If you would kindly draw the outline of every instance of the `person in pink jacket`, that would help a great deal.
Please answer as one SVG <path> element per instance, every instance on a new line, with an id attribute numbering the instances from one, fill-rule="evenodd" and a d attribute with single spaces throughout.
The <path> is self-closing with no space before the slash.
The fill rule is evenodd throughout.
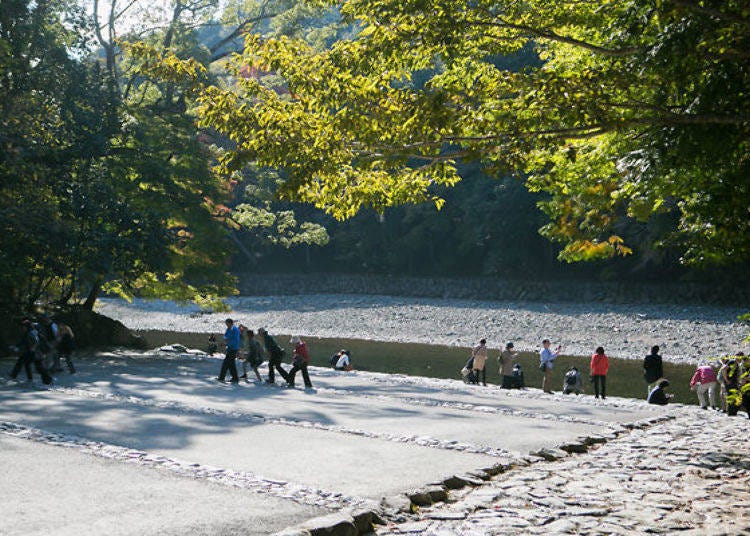
<path id="1" fill-rule="evenodd" d="M 710 404 L 713 409 L 717 409 L 716 400 L 716 396 L 717 380 L 715 372 L 710 365 L 700 364 L 697 368 L 691 380 L 690 385 L 691 389 L 696 391 L 700 405 L 704 409 L 708 409 L 708 404 L 705 396 L 707 391 Z"/>
<path id="2" fill-rule="evenodd" d="M 606 376 L 608 372 L 609 363 L 603 347 L 598 347 L 592 356 L 590 364 L 590 372 L 594 386 L 595 393 L 595 397 L 599 399 L 600 391 L 602 400 L 606 398 Z"/>

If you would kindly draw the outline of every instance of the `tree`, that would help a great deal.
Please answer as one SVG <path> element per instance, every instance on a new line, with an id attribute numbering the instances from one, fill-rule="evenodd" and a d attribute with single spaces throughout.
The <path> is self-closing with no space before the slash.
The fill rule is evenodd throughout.
<path id="1" fill-rule="evenodd" d="M 313 203 L 338 218 L 349 218 L 366 205 L 381 211 L 386 207 L 429 200 L 442 206 L 436 187 L 456 185 L 458 160 L 479 160 L 491 170 L 509 170 L 521 177 L 529 189 L 551 194 L 541 206 L 552 220 L 541 233 L 564 244 L 560 256 L 567 260 L 582 260 L 631 252 L 615 229 L 624 218 L 645 221 L 657 213 L 672 212 L 678 221 L 675 231 L 657 240 L 682 246 L 684 262 L 696 264 L 747 260 L 750 249 L 748 133 L 750 126 L 747 59 L 750 55 L 750 7 L 741 0 L 648 0 L 556 2 L 458 1 L 348 0 L 340 7 L 345 20 L 361 28 L 356 38 L 339 41 L 322 52 L 297 39 L 249 36 L 239 63 L 274 72 L 284 80 L 289 94 L 278 94 L 255 80 L 246 80 L 237 88 L 201 87 L 198 112 L 202 124 L 228 136 L 237 146 L 221 160 L 226 173 L 253 161 L 285 171 L 281 197 Z M 504 68 L 492 60 L 533 46 L 542 62 L 524 69 Z M 413 74 L 435 71 L 423 85 L 410 84 Z"/>

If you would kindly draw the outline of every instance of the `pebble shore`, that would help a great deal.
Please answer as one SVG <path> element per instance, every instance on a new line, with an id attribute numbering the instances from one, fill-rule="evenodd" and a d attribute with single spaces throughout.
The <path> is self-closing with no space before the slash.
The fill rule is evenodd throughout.
<path id="1" fill-rule="evenodd" d="M 567 303 L 501 302 L 412 298 L 380 296 L 318 294 L 314 295 L 239 297 L 227 300 L 233 310 L 229 313 L 204 313 L 194 306 L 178 305 L 172 302 L 136 300 L 130 304 L 121 300 L 101 299 L 97 311 L 122 322 L 131 329 L 146 330 L 152 329 L 185 332 L 213 332 L 221 328 L 224 318 L 231 315 L 249 326 L 265 326 L 272 333 L 299 334 L 305 336 L 422 343 L 469 347 L 482 337 L 486 337 L 490 348 L 501 348 L 505 341 L 514 341 L 517 351 L 539 351 L 541 339 L 548 338 L 563 346 L 563 353 L 570 355 L 588 355 L 601 344 L 612 357 L 640 359 L 657 343 L 665 360 L 693 364 L 709 357 L 750 349 L 744 340 L 750 330 L 737 319 L 744 311 L 738 308 L 702 306 L 634 305 Z"/>

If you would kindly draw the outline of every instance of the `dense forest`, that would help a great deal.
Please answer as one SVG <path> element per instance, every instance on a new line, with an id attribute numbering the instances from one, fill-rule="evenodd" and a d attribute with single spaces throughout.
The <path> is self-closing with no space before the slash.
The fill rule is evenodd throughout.
<path id="1" fill-rule="evenodd" d="M 676 2 L 477 3 L 350 0 L 345 2 L 169 0 L 159 4 L 117 0 L 5 0 L 0 15 L 0 244 L 0 309 L 16 313 L 42 307 L 92 306 L 101 293 L 192 300 L 209 306 L 235 291 L 232 271 L 336 272 L 423 275 L 672 280 L 725 278 L 746 281 L 743 266 L 749 255 L 747 54 L 750 49 L 750 20 L 743 2 Z"/>

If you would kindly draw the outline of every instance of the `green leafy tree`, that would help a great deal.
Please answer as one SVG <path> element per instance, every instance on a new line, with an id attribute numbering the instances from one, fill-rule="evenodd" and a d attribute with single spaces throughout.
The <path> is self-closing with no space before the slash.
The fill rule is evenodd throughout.
<path id="1" fill-rule="evenodd" d="M 349 218 L 366 205 L 382 212 L 386 207 L 429 200 L 442 207 L 438 187 L 451 187 L 460 180 L 456 164 L 465 158 L 480 161 L 490 169 L 517 172 L 531 190 L 550 195 L 541 205 L 551 220 L 541 233 L 564 244 L 560 256 L 567 260 L 586 260 L 631 252 L 615 229 L 623 217 L 643 221 L 666 210 L 676 215 L 676 231 L 658 239 L 682 247 L 684 262 L 701 263 L 745 260 L 748 255 L 748 103 L 749 13 L 744 1 L 667 1 L 497 2 L 349 0 L 340 7 L 345 20 L 361 29 L 355 38 L 339 41 L 323 52 L 298 39 L 249 37 L 238 63 L 274 72 L 284 80 L 289 94 L 279 94 L 250 79 L 234 88 L 202 87 L 199 110 L 202 123 L 228 136 L 237 146 L 221 160 L 227 173 L 251 161 L 285 170 L 280 196 L 315 204 L 337 218 Z M 503 67 L 492 60 L 533 46 L 542 62 L 524 69 Z M 415 73 L 432 72 L 423 84 L 409 83 Z"/>

